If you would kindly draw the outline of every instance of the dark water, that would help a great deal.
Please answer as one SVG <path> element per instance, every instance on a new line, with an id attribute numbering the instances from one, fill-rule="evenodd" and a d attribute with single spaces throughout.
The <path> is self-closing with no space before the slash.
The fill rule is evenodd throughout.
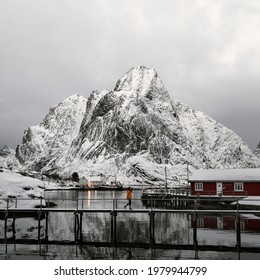
<path id="1" fill-rule="evenodd" d="M 149 244 L 150 237 L 149 218 L 148 213 L 137 213 L 121 212 L 116 216 L 116 235 L 118 243 L 125 243 L 125 247 L 116 247 L 97 245 L 97 242 L 111 242 L 111 213 L 84 213 L 82 219 L 82 233 L 83 241 L 94 243 L 89 245 L 22 245 L 4 244 L 0 245 L 0 259 L 100 259 L 205 259 L 260 259 L 259 254 L 251 253 L 182 250 L 170 249 L 170 245 L 193 245 L 193 229 L 190 215 L 175 213 L 156 213 L 154 225 L 155 243 L 160 244 L 169 244 L 162 249 L 156 249 L 142 246 L 142 244 Z M 99 209 L 124 209 L 126 191 L 53 191 L 45 193 L 45 200 L 56 203 L 58 208 Z M 235 218 L 231 216 L 201 216 L 198 220 L 197 240 L 200 245 L 236 246 L 236 239 Z M 74 241 L 75 235 L 75 213 L 49 213 L 48 236 L 50 241 Z M 260 219 L 253 216 L 242 217 L 242 223 L 241 246 L 260 247 Z M 38 229 L 37 219 L 29 218 L 16 220 L 16 237 L 22 239 L 37 239 Z M 141 191 L 134 190 L 133 209 L 146 209 L 141 200 Z M 44 219 L 41 224 L 41 233 L 43 238 L 45 231 Z M 0 226 L 3 229 L 3 220 Z"/>

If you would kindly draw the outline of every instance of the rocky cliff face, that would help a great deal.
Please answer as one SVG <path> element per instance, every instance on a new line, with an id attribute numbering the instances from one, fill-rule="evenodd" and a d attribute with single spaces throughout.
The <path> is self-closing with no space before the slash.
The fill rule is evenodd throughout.
<path id="1" fill-rule="evenodd" d="M 187 162 L 191 169 L 201 168 L 242 167 L 254 167 L 260 165 L 260 161 L 240 138 L 235 133 L 204 114 L 194 110 L 188 106 L 176 100 L 171 100 L 167 91 L 155 70 L 141 66 L 137 68 L 130 69 L 116 84 L 114 90 L 98 92 L 93 92 L 87 100 L 80 96 L 72 96 L 53 108 L 39 126 L 31 127 L 25 133 L 22 144 L 17 147 L 16 156 L 25 167 L 49 173 L 71 174 L 74 170 L 81 174 L 102 173 L 108 176 L 115 176 L 125 182 L 151 182 L 164 179 L 166 166 L 169 182 L 183 179 L 186 175 Z"/>
<path id="2" fill-rule="evenodd" d="M 11 148 L 6 145 L 0 149 L 0 168 L 11 168 L 9 169 L 16 168 L 16 169 L 20 166 L 18 161 L 15 156 L 15 151 Z"/>
<path id="3" fill-rule="evenodd" d="M 260 157 L 260 141 L 259 143 L 254 151 L 254 153 L 259 159 Z"/>
<path id="4" fill-rule="evenodd" d="M 23 137 L 22 144 L 17 147 L 16 152 L 16 156 L 20 163 L 30 169 L 39 171 L 45 168 L 50 170 L 56 166 L 55 162 L 67 152 L 74 138 L 78 135 L 80 126 L 86 109 L 86 99 L 79 95 L 73 95 L 57 105 L 50 108 L 49 112 L 40 124 L 36 126 L 32 126 L 27 130 L 25 132 Z"/>

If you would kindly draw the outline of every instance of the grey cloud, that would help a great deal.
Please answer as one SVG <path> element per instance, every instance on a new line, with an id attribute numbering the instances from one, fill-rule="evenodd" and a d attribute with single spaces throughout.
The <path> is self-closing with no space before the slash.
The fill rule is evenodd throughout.
<path id="1" fill-rule="evenodd" d="M 72 94 L 79 93 L 86 97 L 94 90 L 111 89 L 120 77 L 133 66 L 144 65 L 155 68 L 172 97 L 184 102 L 198 110 L 203 111 L 239 134 L 252 149 L 260 139 L 258 128 L 259 83 L 260 45 L 259 29 L 260 23 L 260 8 L 258 1 L 234 0 L 213 1 L 209 0 L 180 1 L 172 0 L 157 1 L 151 0 L 113 0 L 107 1 L 81 0 L 75 1 L 67 0 L 23 1 L 0 1 L 0 33 L 1 37 L 0 56 L 0 87 L 1 97 L 0 106 L 1 130 L 0 145 L 9 144 L 14 147 L 21 142 L 22 133 L 30 125 L 38 124 L 47 112 L 48 108 Z"/>

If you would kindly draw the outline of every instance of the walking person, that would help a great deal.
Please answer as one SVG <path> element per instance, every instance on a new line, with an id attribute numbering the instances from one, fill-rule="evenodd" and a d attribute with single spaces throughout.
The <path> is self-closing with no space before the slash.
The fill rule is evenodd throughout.
<path id="1" fill-rule="evenodd" d="M 132 210 L 131 204 L 132 198 L 132 189 L 133 188 L 129 187 L 127 189 L 126 199 L 128 200 L 128 203 L 124 206 L 125 210 L 128 205 L 129 207 L 129 209 Z"/>

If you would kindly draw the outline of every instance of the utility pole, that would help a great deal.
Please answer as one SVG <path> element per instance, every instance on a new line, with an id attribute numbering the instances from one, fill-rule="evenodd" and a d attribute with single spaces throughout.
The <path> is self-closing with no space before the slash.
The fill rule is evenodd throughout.
<path id="1" fill-rule="evenodd" d="M 187 184 L 189 181 L 189 162 L 187 162 Z"/>
<path id="2" fill-rule="evenodd" d="M 167 191 L 167 167 L 165 167 L 165 187 Z"/>

